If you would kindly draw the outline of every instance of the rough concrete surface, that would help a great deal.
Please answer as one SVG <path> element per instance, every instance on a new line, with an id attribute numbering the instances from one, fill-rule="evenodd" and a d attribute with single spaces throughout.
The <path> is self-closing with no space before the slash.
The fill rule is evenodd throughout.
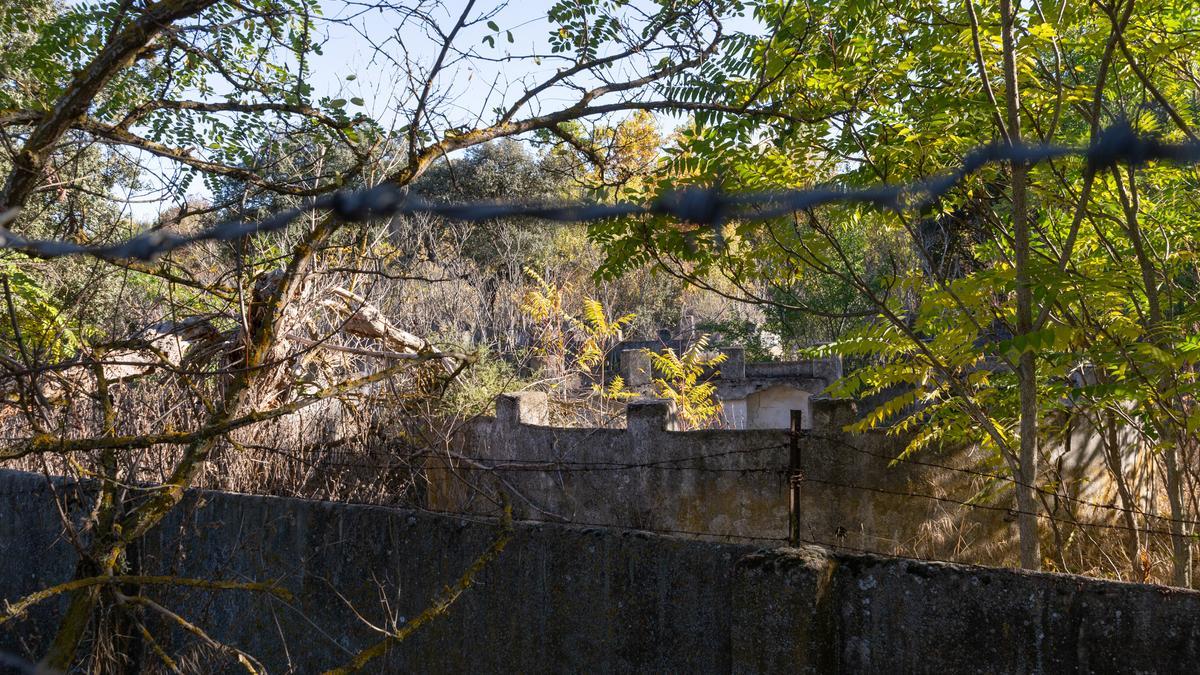
<path id="1" fill-rule="evenodd" d="M 819 548 L 758 550 L 754 547 L 620 530 L 520 522 L 511 543 L 446 615 L 426 625 L 367 672 L 490 673 L 630 672 L 845 673 L 1194 673 L 1200 652 L 1200 593 L 1068 576 L 835 553 Z M 380 639 L 365 621 L 384 626 L 415 617 L 495 539 L 495 523 L 410 510 L 195 491 L 180 510 L 140 548 L 137 571 L 213 579 L 277 581 L 297 595 L 291 604 L 263 594 L 152 589 L 151 597 L 210 631 L 213 636 L 259 657 L 272 672 L 309 673 L 346 662 L 351 653 Z M 42 476 L 0 470 L 0 599 L 9 601 L 70 578 L 75 562 Z M 61 600 L 37 607 L 25 619 L 0 626 L 0 649 L 36 657 L 43 652 L 62 606 Z M 169 631 L 164 646 L 205 672 L 236 672 L 195 649 L 190 637 Z M 60 483 L 56 491 L 76 511 L 87 508 L 88 490 Z"/>
<path id="2" fill-rule="evenodd" d="M 196 591 L 154 592 L 163 604 L 209 630 L 214 638 L 237 646 L 262 660 L 272 672 L 312 673 L 347 661 L 351 653 L 380 639 L 354 612 L 378 625 L 417 615 L 496 539 L 495 523 L 397 509 L 218 493 L 193 493 L 183 509 L 141 548 L 142 572 L 214 579 L 265 581 L 275 579 L 298 596 L 292 605 L 263 594 Z M 513 540 L 445 616 L 434 620 L 371 669 L 375 672 L 728 672 L 731 567 L 753 547 L 594 529 L 526 523 L 517 525 Z M 0 545 L 7 563 L 0 570 L 0 600 L 13 600 L 71 577 L 74 552 L 58 536 L 62 529 L 40 476 L 0 471 Z M 0 649 L 31 655 L 43 654 L 61 603 L 47 603 L 19 622 L 0 626 Z M 182 654 L 191 640 L 175 634 L 172 646 Z"/>
<path id="3" fill-rule="evenodd" d="M 733 658 L 736 673 L 1195 673 L 1200 666 L 1200 592 L 1155 586 L 1101 581 L 1083 577 L 859 555 L 841 555 L 810 547 L 760 552 L 740 559 L 735 572 Z"/>
<path id="4" fill-rule="evenodd" d="M 479 487 L 515 492 L 514 507 L 522 518 L 554 522 L 577 522 L 662 531 L 787 540 L 789 532 L 791 449 L 792 433 L 779 430 L 675 430 L 669 401 L 645 401 L 628 404 L 626 430 L 547 427 L 546 394 L 524 392 L 498 397 L 496 417 L 479 419 L 460 437 L 460 453 L 469 460 L 428 464 L 430 508 L 443 511 L 493 513 L 496 502 L 477 498 Z M 927 464 L 890 461 L 901 454 L 909 439 L 884 432 L 850 434 L 841 430 L 857 416 L 850 401 L 814 399 L 812 427 L 798 434 L 799 470 L 804 478 L 800 496 L 801 529 L 804 542 L 941 558 L 964 554 L 972 562 L 1001 562 L 1014 553 L 1014 527 L 1003 492 L 998 498 L 1001 508 L 967 508 L 950 500 L 964 501 L 980 493 L 979 474 L 939 470 Z M 932 457 L 933 463 L 966 461 L 960 457 Z"/>

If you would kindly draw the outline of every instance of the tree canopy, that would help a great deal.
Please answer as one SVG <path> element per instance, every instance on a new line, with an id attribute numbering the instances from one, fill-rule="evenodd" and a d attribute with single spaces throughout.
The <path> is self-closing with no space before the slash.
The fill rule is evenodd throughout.
<path id="1" fill-rule="evenodd" d="M 420 459 L 505 387 L 568 388 L 614 400 L 629 393 L 593 378 L 618 338 L 700 319 L 722 348 L 739 341 L 759 355 L 841 356 L 847 373 L 828 393 L 865 403 L 854 431 L 881 431 L 906 438 L 905 458 L 963 445 L 979 448 L 991 491 L 1011 495 L 1023 567 L 1067 569 L 1059 505 L 1077 500 L 1054 451 L 1083 428 L 1100 448 L 1117 491 L 1123 570 L 1137 569 L 1156 547 L 1169 551 L 1171 582 L 1191 586 L 1200 485 L 1198 171 L 1195 164 L 1143 161 L 1128 152 L 1127 161 L 1100 164 L 1069 153 L 1032 163 L 1013 157 L 978 167 L 930 199 L 842 201 L 765 218 L 711 213 L 703 224 L 673 215 L 604 218 L 580 226 L 530 219 L 405 216 L 350 226 L 327 208 L 309 210 L 280 232 L 196 244 L 146 262 L 94 256 L 44 259 L 0 246 L 3 461 L 94 478 L 102 485 L 86 523 L 72 532 L 81 556 L 78 579 L 118 574 L 138 539 L 159 526 L 191 487 L 270 473 L 249 465 L 300 467 L 328 449 L 386 435 L 397 447 L 357 449 L 408 467 L 391 487 L 408 497 L 421 485 Z M 191 232 L 223 222 L 258 222 L 329 195 L 387 185 L 436 204 L 507 202 L 663 204 L 689 186 L 735 195 L 815 188 L 867 189 L 939 180 L 988 148 L 1099 147 L 1119 137 L 1146 144 L 1196 144 L 1200 118 L 1200 9 L 1187 0 L 976 2 L 869 0 L 559 0 L 542 13 L 504 4 L 282 0 L 10 0 L 0 10 L 0 234 L 104 245 L 144 232 Z M 699 427 L 721 418 L 705 375 L 721 362 L 701 337 L 692 348 L 654 353 L 655 387 Z M 89 629 L 125 620 L 110 589 L 75 586 L 46 666 L 60 670 L 109 658 L 103 644 L 84 655 Z M 1128 462 L 1140 448 L 1156 468 L 1148 508 Z M 366 67 L 332 66 L 327 51 L 357 44 Z M 267 442 L 287 436 L 308 452 L 285 458 Z"/>

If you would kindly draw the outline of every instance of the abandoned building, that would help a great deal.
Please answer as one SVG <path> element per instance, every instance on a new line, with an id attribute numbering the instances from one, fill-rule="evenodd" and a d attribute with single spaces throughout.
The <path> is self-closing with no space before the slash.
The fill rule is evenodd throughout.
<path id="1" fill-rule="evenodd" d="M 716 397 L 722 404 L 725 427 L 731 429 L 790 429 L 792 411 L 800 411 L 802 415 L 801 428 L 811 429 L 813 415 L 812 398 L 818 396 L 830 385 L 842 376 L 842 362 L 838 357 L 791 361 L 747 361 L 744 348 L 720 349 L 726 358 L 708 377 L 717 387 Z M 686 341 L 662 338 L 653 341 L 622 342 L 614 351 L 612 372 L 620 374 L 629 390 L 652 396 L 654 375 L 647 350 L 673 349 L 678 353 L 690 346 Z"/>
<path id="2" fill-rule="evenodd" d="M 396 507 L 197 491 L 137 551 L 139 571 L 201 577 L 210 570 L 305 591 L 292 603 L 267 594 L 206 593 L 195 589 L 165 589 L 162 597 L 223 641 L 258 655 L 272 672 L 309 672 L 335 664 L 344 652 L 378 641 L 378 626 L 400 626 L 443 600 L 438 594 L 496 544 L 507 502 L 513 518 L 507 548 L 485 566 L 451 609 L 380 658 L 380 672 L 877 672 L 1177 672 L 1178 658 L 1200 658 L 1200 592 L 1009 569 L 1019 544 L 1010 490 L 985 471 L 972 448 L 950 448 L 905 459 L 906 436 L 886 429 L 862 433 L 845 430 L 860 415 L 855 403 L 823 393 L 843 370 L 838 360 L 747 363 L 743 349 L 728 349 L 719 370 L 709 374 L 727 414 L 723 428 L 683 431 L 671 401 L 644 398 L 625 403 L 625 427 L 553 427 L 552 400 L 542 391 L 501 394 L 493 415 L 473 418 L 421 461 L 421 501 Z M 0 570 L 0 601 L 13 602 L 70 577 L 77 555 L 62 534 L 63 516 L 77 520 L 96 494 L 94 483 L 0 470 L 0 551 L 13 559 L 43 561 L 33 570 L 14 564 Z M 1084 505 L 1111 503 L 1104 462 L 1144 462 L 1144 458 L 1107 457 L 1092 428 L 1069 424 L 1062 443 L 1047 447 L 1066 499 L 1046 504 L 1048 518 L 1081 526 L 1112 527 L 1114 512 Z M 0 631 L 0 653 L 44 653 L 62 604 L 44 603 Z M 613 365 L 636 391 L 653 392 L 648 350 L 686 344 L 624 343 Z M 390 470 L 377 462 L 365 468 L 375 478 Z M 307 466 L 319 480 L 332 463 Z"/>

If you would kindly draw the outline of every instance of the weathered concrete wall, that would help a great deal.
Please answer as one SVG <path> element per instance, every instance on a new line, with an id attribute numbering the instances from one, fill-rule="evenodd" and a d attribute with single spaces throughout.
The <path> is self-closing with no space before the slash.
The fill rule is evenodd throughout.
<path id="1" fill-rule="evenodd" d="M 814 547 L 756 552 L 752 547 L 592 528 L 518 522 L 513 540 L 444 617 L 433 620 L 368 672 L 693 672 L 924 673 L 1193 672 L 1200 654 L 1200 593 L 1064 576 L 831 553 Z M 293 604 L 253 593 L 148 590 L 148 594 L 223 640 L 260 658 L 272 672 L 311 673 L 346 661 L 351 653 L 379 639 L 352 611 L 379 625 L 415 616 L 494 539 L 493 524 L 404 510 L 219 493 L 192 493 L 182 509 L 141 547 L 140 570 L 214 579 L 276 581 L 297 594 Z M 68 579 L 75 561 L 41 476 L 0 471 L 0 602 Z M 62 605 L 51 602 L 0 628 L 0 651 L 41 654 Z M 236 668 L 193 650 L 194 641 L 175 634 L 164 645 L 203 672 L 236 672 Z M 59 492 L 79 509 L 88 507 L 74 487 L 61 486 Z"/>
<path id="2" fill-rule="evenodd" d="M 1087 578 L 869 556 L 836 555 L 814 547 L 763 552 L 740 559 L 734 575 L 733 671 L 743 673 L 1194 673 L 1200 658 L 1200 593 L 1162 587 L 1101 581 Z"/>
<path id="3" fill-rule="evenodd" d="M 497 401 L 497 418 L 478 421 L 461 445 L 462 454 L 481 462 L 428 467 L 431 480 L 429 503 L 434 510 L 492 512 L 496 504 L 477 495 L 477 488 L 508 489 L 514 493 L 514 507 L 521 517 L 554 522 L 576 522 L 664 531 L 706 532 L 761 537 L 786 537 L 788 517 L 787 494 L 788 434 L 776 431 L 719 431 L 671 432 L 672 420 L 665 402 L 629 404 L 626 430 L 540 427 L 544 398 L 532 393 L 504 396 Z M 478 469 L 480 465 L 501 467 L 498 471 Z"/>
<path id="4" fill-rule="evenodd" d="M 212 579 L 277 581 L 298 596 L 292 604 L 259 593 L 149 590 L 153 598 L 208 630 L 212 636 L 260 658 L 271 672 L 311 673 L 346 662 L 352 653 L 380 639 L 354 613 L 382 626 L 392 617 L 415 617 L 496 539 L 495 524 L 405 510 L 266 497 L 195 492 L 171 520 L 155 531 L 140 553 L 142 571 Z M 446 615 L 425 626 L 368 672 L 729 672 L 732 566 L 753 547 L 583 528 L 518 523 L 513 540 Z M 62 529 L 42 477 L 0 470 L 0 604 L 71 578 L 75 553 L 61 536 Z M 0 626 L 0 650 L 36 656 L 44 652 L 62 604 L 48 603 L 33 610 L 27 619 Z M 192 641 L 178 634 L 168 644 L 174 653 L 187 653 Z M 225 670 L 214 665 L 200 672 Z"/>
<path id="5" fill-rule="evenodd" d="M 458 450 L 461 455 L 428 464 L 430 508 L 441 511 L 495 513 L 497 502 L 488 497 L 500 490 L 514 493 L 514 506 L 522 518 L 552 522 L 571 522 L 673 532 L 788 540 L 790 432 L 775 430 L 735 430 L 673 431 L 667 402 L 634 403 L 629 405 L 627 429 L 591 429 L 547 427 L 545 395 L 528 392 L 499 397 L 496 418 L 482 418 L 466 431 Z M 812 428 L 799 434 L 800 468 L 804 477 L 800 505 L 802 537 L 805 541 L 871 551 L 1003 563 L 1013 552 L 1014 529 L 1005 508 L 965 508 L 951 500 L 965 501 L 980 490 L 979 476 L 912 463 L 889 464 L 902 450 L 906 440 L 883 433 L 847 434 L 840 429 L 855 418 L 852 403 L 812 399 Z"/>

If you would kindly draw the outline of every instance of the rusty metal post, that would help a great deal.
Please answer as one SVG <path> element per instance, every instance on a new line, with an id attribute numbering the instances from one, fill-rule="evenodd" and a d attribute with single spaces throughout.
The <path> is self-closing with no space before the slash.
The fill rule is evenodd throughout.
<path id="1" fill-rule="evenodd" d="M 802 418 L 803 414 L 801 410 L 792 410 L 790 414 L 790 433 L 789 446 L 790 450 L 789 463 L 789 486 L 790 490 L 789 511 L 789 541 L 791 545 L 796 546 L 800 544 L 800 515 L 801 483 L 803 479 L 801 465 L 800 435 L 802 427 Z"/>

